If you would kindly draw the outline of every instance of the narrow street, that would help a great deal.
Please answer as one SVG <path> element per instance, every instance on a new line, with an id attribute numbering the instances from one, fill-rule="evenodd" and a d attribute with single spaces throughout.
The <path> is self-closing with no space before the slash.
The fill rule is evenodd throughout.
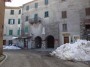
<path id="1" fill-rule="evenodd" d="M 4 54 L 8 54 L 6 55 L 8 56 L 6 60 L 0 67 L 89 67 L 89 66 L 83 63 L 77 62 L 64 61 L 56 58 L 54 57 L 50 57 L 52 56 L 46 55 L 48 54 L 43 52 L 39 52 L 28 50 L 18 50 L 20 51 L 17 50 L 15 51 L 4 51 Z"/>

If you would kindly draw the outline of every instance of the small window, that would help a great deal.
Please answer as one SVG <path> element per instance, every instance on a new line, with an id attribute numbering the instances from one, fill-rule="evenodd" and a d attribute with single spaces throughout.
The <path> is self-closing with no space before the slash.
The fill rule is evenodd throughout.
<path id="1" fill-rule="evenodd" d="M 86 16 L 90 16 L 90 8 L 86 8 L 85 10 L 86 12 Z"/>
<path id="2" fill-rule="evenodd" d="M 45 13 L 45 17 L 49 17 L 49 12 L 47 10 Z"/>
<path id="3" fill-rule="evenodd" d="M 11 41 L 10 39 L 8 42 L 9 45 L 12 45 L 13 43 L 12 39 Z"/>
<path id="4" fill-rule="evenodd" d="M 35 3 L 35 8 L 38 8 L 38 3 Z"/>
<path id="5" fill-rule="evenodd" d="M 8 24 L 15 24 L 15 19 L 9 19 L 8 22 Z"/>
<path id="6" fill-rule="evenodd" d="M 66 11 L 62 11 L 62 18 L 64 18 L 62 19 L 67 18 L 67 12 Z"/>
<path id="7" fill-rule="evenodd" d="M 38 14 L 35 14 L 34 16 L 34 20 L 37 20 L 38 16 Z"/>
<path id="8" fill-rule="evenodd" d="M 67 32 L 67 24 L 63 24 L 62 27 L 63 25 L 63 32 Z"/>
<path id="9" fill-rule="evenodd" d="M 26 10 L 29 10 L 29 6 L 26 6 Z"/>
<path id="10" fill-rule="evenodd" d="M 45 0 L 45 5 L 48 5 L 48 0 Z"/>
<path id="11" fill-rule="evenodd" d="M 65 1 L 67 0 L 63 0 L 61 1 Z"/>
<path id="12" fill-rule="evenodd" d="M 14 15 L 14 10 L 11 10 L 10 14 L 13 15 Z"/>
<path id="13" fill-rule="evenodd" d="M 21 14 L 21 10 L 19 10 L 19 14 Z"/>
<path id="14" fill-rule="evenodd" d="M 30 20 L 29 19 L 27 15 L 26 17 L 26 21 Z"/>

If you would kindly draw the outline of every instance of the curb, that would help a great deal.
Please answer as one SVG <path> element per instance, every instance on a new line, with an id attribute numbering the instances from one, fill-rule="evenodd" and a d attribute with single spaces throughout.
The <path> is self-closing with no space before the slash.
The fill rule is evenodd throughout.
<path id="1" fill-rule="evenodd" d="M 0 61 L 0 66 L 6 61 L 7 57 L 6 53 L 5 55 L 5 59 L 1 62 Z"/>

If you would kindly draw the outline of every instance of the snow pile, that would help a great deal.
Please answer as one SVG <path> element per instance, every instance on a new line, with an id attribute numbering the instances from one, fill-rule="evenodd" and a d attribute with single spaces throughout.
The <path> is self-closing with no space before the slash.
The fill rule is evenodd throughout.
<path id="1" fill-rule="evenodd" d="M 3 46 L 3 49 L 22 49 L 20 48 L 12 45 L 10 46 Z"/>
<path id="2" fill-rule="evenodd" d="M 70 60 L 83 61 L 90 61 L 90 41 L 82 40 L 77 40 L 75 43 L 71 44 L 69 43 L 62 45 L 56 49 L 56 50 L 51 53 L 51 55 L 54 55 L 58 57 L 59 58 L 60 58 L 64 60 Z"/>

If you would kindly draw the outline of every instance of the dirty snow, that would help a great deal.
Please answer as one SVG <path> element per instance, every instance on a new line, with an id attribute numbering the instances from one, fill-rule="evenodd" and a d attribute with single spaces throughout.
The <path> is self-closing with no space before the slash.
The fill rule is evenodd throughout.
<path id="1" fill-rule="evenodd" d="M 90 41 L 82 40 L 77 40 L 75 43 L 71 44 L 69 43 L 62 45 L 56 49 L 56 50 L 51 53 L 51 55 L 54 55 L 58 57 L 59 58 L 60 58 L 64 60 L 70 60 L 83 61 L 90 61 Z"/>
<path id="2" fill-rule="evenodd" d="M 10 46 L 3 46 L 3 49 L 22 49 L 20 48 L 12 45 Z"/>

